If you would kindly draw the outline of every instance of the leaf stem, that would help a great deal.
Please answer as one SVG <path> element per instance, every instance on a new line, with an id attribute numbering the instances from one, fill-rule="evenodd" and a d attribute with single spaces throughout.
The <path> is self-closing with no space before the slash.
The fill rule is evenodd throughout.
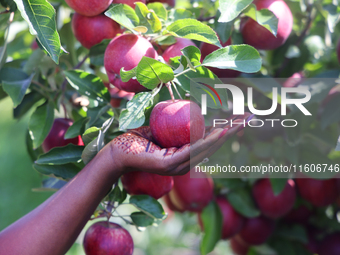
<path id="1" fill-rule="evenodd" d="M 177 88 L 177 87 L 173 81 L 171 81 L 171 83 L 175 90 L 180 99 L 183 99 L 180 94 Z"/>
<path id="2" fill-rule="evenodd" d="M 177 77 L 190 71 L 193 71 L 191 70 L 193 69 L 189 68 L 185 70 L 180 73 L 177 74 L 173 77 L 177 78 Z M 193 67 L 195 68 L 195 69 L 201 66 L 202 65 L 198 65 Z"/>
<path id="3" fill-rule="evenodd" d="M 8 24 L 5 35 L 4 44 L 3 49 L 0 54 L 0 63 L 2 62 L 3 58 L 5 55 L 6 50 L 7 46 L 9 33 L 11 24 L 13 20 L 14 16 L 14 12 L 11 12 L 8 20 Z"/>

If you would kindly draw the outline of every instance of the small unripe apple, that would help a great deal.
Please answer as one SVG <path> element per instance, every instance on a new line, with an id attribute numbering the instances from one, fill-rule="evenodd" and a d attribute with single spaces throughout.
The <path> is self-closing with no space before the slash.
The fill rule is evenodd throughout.
<path id="1" fill-rule="evenodd" d="M 72 29 L 74 34 L 76 38 L 84 47 L 89 49 L 93 46 L 99 43 L 105 39 L 111 39 L 115 37 L 117 33 L 121 33 L 120 25 L 113 20 L 102 14 L 95 16 L 89 17 L 76 13 L 72 16 Z"/>
<path id="2" fill-rule="evenodd" d="M 318 253 L 320 255 L 339 255 L 340 253 L 340 233 L 333 233 L 333 234 L 326 236 L 319 246 Z"/>
<path id="3" fill-rule="evenodd" d="M 241 242 L 236 238 L 231 238 L 229 242 L 230 244 L 230 246 L 235 255 L 247 255 L 248 253 L 249 247 L 250 246 L 246 244 L 242 242 Z"/>
<path id="4" fill-rule="evenodd" d="M 146 0 L 113 0 L 113 2 L 111 3 L 116 4 L 124 4 L 128 5 L 134 9 L 135 7 L 135 2 L 141 2 L 145 4 L 146 2 Z"/>
<path id="5" fill-rule="evenodd" d="M 180 147 L 191 142 L 192 143 L 204 137 L 205 129 L 205 125 L 204 118 L 201 114 L 201 108 L 195 103 L 188 100 L 169 100 L 158 103 L 151 112 L 150 121 L 150 127 L 152 135 L 158 144 L 163 148 Z"/>
<path id="6" fill-rule="evenodd" d="M 293 207 L 295 202 L 296 198 L 295 184 L 293 180 L 288 180 L 283 190 L 280 194 L 276 195 L 274 194 L 270 180 L 268 179 L 261 179 L 255 183 L 252 189 L 252 193 L 255 200 L 257 204 L 263 215 L 267 216 L 269 218 L 276 219 L 281 217 L 288 213 Z"/>
<path id="7" fill-rule="evenodd" d="M 156 199 L 158 199 L 165 195 L 169 193 L 173 186 L 173 176 L 163 176 L 156 174 L 144 172 L 133 171 L 122 175 L 121 179 L 123 186 L 130 195 L 140 195 L 145 194 L 150 196 Z"/>
<path id="8" fill-rule="evenodd" d="M 75 11 L 80 14 L 87 16 L 94 16 L 98 15 L 103 12 L 109 7 L 112 2 L 112 0 L 93 0 L 89 1 L 79 0 L 65 0 L 66 3 Z"/>
<path id="9" fill-rule="evenodd" d="M 316 207 L 320 207 L 327 206 L 335 202 L 338 195 L 336 182 L 335 179 L 321 180 L 314 179 L 308 178 L 298 178 L 295 180 L 300 194 L 302 198 L 306 200 Z"/>
<path id="10" fill-rule="evenodd" d="M 190 171 L 186 174 L 181 176 L 173 176 L 174 184 L 173 188 L 168 195 L 171 202 L 173 208 L 177 208 L 174 210 L 183 211 L 200 212 L 213 198 L 213 180 L 204 173 L 199 171 L 194 175 L 201 178 L 190 178 Z M 169 208 L 171 209 L 170 205 Z"/>
<path id="11" fill-rule="evenodd" d="M 216 198 L 216 202 L 220 209 L 222 214 L 223 219 L 222 232 L 221 238 L 224 239 L 228 239 L 232 237 L 240 232 L 244 224 L 245 220 L 245 218 L 238 213 L 234 209 L 230 204 L 227 199 L 222 196 L 220 196 Z M 201 215 L 199 213 L 198 215 L 198 220 L 202 230 L 203 228 L 203 223 L 201 219 Z"/>
<path id="12" fill-rule="evenodd" d="M 158 55 L 150 42 L 146 39 L 144 37 L 132 34 L 124 34 L 114 38 L 110 43 L 106 49 L 104 56 L 104 65 L 109 78 L 111 84 L 120 89 L 124 90 L 128 92 L 134 92 L 136 93 L 148 90 L 140 84 L 136 79 L 131 79 L 127 82 L 123 82 L 120 78 L 120 71 L 122 67 L 126 71 L 130 70 L 136 67 L 142 58 L 144 56 L 152 58 L 157 59 Z"/>
<path id="13" fill-rule="evenodd" d="M 132 255 L 134 247 L 133 240 L 131 236 L 128 231 L 123 228 L 119 225 L 111 222 L 105 221 L 101 221 L 93 224 L 87 231 L 84 238 L 83 244 L 86 255 L 99 255 L 103 254 L 108 255 Z"/>
<path id="14" fill-rule="evenodd" d="M 291 12 L 287 4 L 282 0 L 256 0 L 252 3 L 256 4 L 257 10 L 260 10 L 266 8 L 273 12 L 278 19 L 278 24 L 277 33 L 276 37 L 268 30 L 260 25 L 254 20 L 250 18 L 243 19 L 241 23 L 241 32 L 245 43 L 250 45 L 258 49 L 266 50 L 270 50 L 275 49 L 283 45 L 289 36 L 292 30 L 293 22 L 293 17 Z"/>
<path id="15" fill-rule="evenodd" d="M 238 77 L 241 73 L 241 72 L 235 70 L 227 69 L 221 69 L 212 67 L 208 67 L 212 72 L 220 78 L 234 78 Z M 219 49 L 219 47 L 215 45 L 209 44 L 204 42 L 200 44 L 201 56 L 201 61 L 203 61 L 206 56 Z M 231 39 L 230 39 L 224 43 L 221 43 L 221 40 L 220 42 L 223 47 L 225 47 L 231 45 Z"/>
<path id="16" fill-rule="evenodd" d="M 52 127 L 49 133 L 45 139 L 42 145 L 42 148 L 45 153 L 49 151 L 51 149 L 55 147 L 61 147 L 66 146 L 66 145 L 71 143 L 76 145 L 83 146 L 84 144 L 80 135 L 74 138 L 70 139 L 65 139 L 64 136 L 69 127 L 73 124 L 72 120 L 63 118 L 58 118 L 56 119 L 55 119 Z"/>
<path id="17" fill-rule="evenodd" d="M 242 230 L 241 231 L 237 236 L 238 237 L 240 242 L 245 242 L 246 244 L 253 245 L 259 245 L 265 243 L 267 239 L 271 236 L 273 232 L 275 227 L 275 223 L 274 221 L 264 217 L 262 216 L 258 216 L 260 217 L 251 218 L 247 219 Z"/>
<path id="18" fill-rule="evenodd" d="M 174 7 L 176 3 L 176 0 L 147 0 L 147 4 L 149 3 L 158 2 L 167 4 L 171 7 Z"/>
<path id="19" fill-rule="evenodd" d="M 173 58 L 177 56 L 181 56 L 182 54 L 181 50 L 186 47 L 189 46 L 196 46 L 191 40 L 183 38 L 176 38 L 176 43 L 170 46 L 166 49 L 162 55 L 162 56 L 165 61 L 165 62 L 169 62 L 170 58 Z"/>

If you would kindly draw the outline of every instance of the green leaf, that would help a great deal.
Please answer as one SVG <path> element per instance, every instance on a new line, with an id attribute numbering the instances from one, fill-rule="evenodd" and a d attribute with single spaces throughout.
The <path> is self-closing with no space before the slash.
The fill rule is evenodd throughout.
<path id="1" fill-rule="evenodd" d="M 33 106 L 34 105 L 44 97 L 38 92 L 34 91 L 32 91 L 24 96 L 24 98 L 20 104 L 13 110 L 13 116 L 15 119 L 19 119 L 27 113 Z"/>
<path id="2" fill-rule="evenodd" d="M 146 214 L 142 212 L 135 212 L 130 215 L 132 221 L 136 226 L 141 227 L 146 227 L 152 225 L 154 222 L 154 218 L 153 218 Z"/>
<path id="3" fill-rule="evenodd" d="M 44 179 L 42 182 L 42 187 L 40 188 L 35 188 L 32 190 L 36 192 L 39 191 L 56 191 L 62 188 L 67 183 L 66 181 L 51 177 L 52 178 Z"/>
<path id="4" fill-rule="evenodd" d="M 88 129 L 87 129 L 82 136 L 82 139 L 85 145 L 89 144 L 92 141 L 99 135 L 100 128 L 96 127 L 92 127 Z"/>
<path id="5" fill-rule="evenodd" d="M 283 191 L 287 183 L 287 179 L 283 178 L 270 178 L 271 187 L 272 187 L 274 195 L 277 196 Z"/>
<path id="6" fill-rule="evenodd" d="M 206 254 L 212 251 L 217 243 L 221 238 L 223 221 L 222 214 L 220 210 L 218 205 L 214 201 L 209 203 L 207 207 L 204 208 L 201 214 L 201 218 L 203 223 L 204 229 L 204 234 L 200 247 L 201 254 L 205 255 Z"/>
<path id="7" fill-rule="evenodd" d="M 139 19 L 133 8 L 127 5 L 123 4 L 113 4 L 111 8 L 107 11 L 105 13 L 106 16 L 112 19 L 124 27 L 129 29 L 132 30 L 139 24 Z"/>
<path id="8" fill-rule="evenodd" d="M 33 73 L 32 75 L 23 80 L 21 80 L 19 74 L 18 78 L 20 79 L 10 81 L 6 80 L 1 80 L 3 89 L 11 98 L 13 102 L 14 107 L 17 107 L 22 101 L 25 95 L 27 90 L 30 85 L 34 75 Z"/>
<path id="9" fill-rule="evenodd" d="M 194 17 L 193 13 L 185 9 L 175 8 L 177 9 L 171 9 L 168 16 L 168 20 L 171 22 L 173 22 L 179 20 L 185 19 L 194 18 Z"/>
<path id="10" fill-rule="evenodd" d="M 33 164 L 34 169 L 41 173 L 45 175 L 52 175 L 67 180 L 73 178 L 81 169 L 80 167 L 74 164 L 70 163 L 69 164 L 59 165 L 45 165 Z"/>
<path id="11" fill-rule="evenodd" d="M 250 218 L 256 217 L 260 215 L 260 211 L 255 207 L 253 200 L 250 194 L 247 190 L 243 189 L 237 189 L 227 194 L 227 198 L 230 203 L 235 210 L 244 216 Z"/>
<path id="12" fill-rule="evenodd" d="M 139 209 L 149 216 L 158 219 L 164 219 L 165 217 L 166 216 L 161 204 L 155 199 L 147 195 L 134 195 L 136 196 L 131 196 L 129 202 L 137 208 Z"/>
<path id="13" fill-rule="evenodd" d="M 23 70 L 25 73 L 30 75 L 31 74 L 37 69 L 42 61 L 42 60 L 45 55 L 44 51 L 38 49 L 34 51 L 33 51 L 29 58 L 25 64 L 23 68 Z"/>
<path id="14" fill-rule="evenodd" d="M 222 44 L 227 42 L 230 37 L 232 33 L 232 30 L 234 23 L 233 21 L 227 23 L 215 22 L 215 30 L 217 33 L 222 43 Z"/>
<path id="15" fill-rule="evenodd" d="M 144 56 L 137 66 L 137 79 L 140 84 L 149 89 L 153 89 L 157 87 L 161 82 L 166 83 L 174 79 L 174 74 L 172 68 L 167 65 L 156 60 L 152 58 L 146 57 Z"/>
<path id="16" fill-rule="evenodd" d="M 203 67 L 204 66 L 214 67 L 222 69 L 231 69 L 247 73 L 252 73 L 256 72 L 260 70 L 262 64 L 262 60 L 257 50 L 251 46 L 247 45 L 231 45 L 224 48 L 219 49 L 206 56 L 202 63 Z"/>
<path id="17" fill-rule="evenodd" d="M 262 9 L 257 11 L 256 8 L 255 4 L 251 4 L 243 14 L 251 18 L 256 21 L 257 21 L 257 23 L 264 27 L 268 30 L 274 35 L 276 36 L 277 34 L 278 23 L 278 19 L 270 10 L 266 9 Z"/>
<path id="18" fill-rule="evenodd" d="M 85 148 L 82 153 L 81 158 L 85 164 L 87 164 L 96 156 L 99 151 L 98 146 L 98 136 L 97 138 L 91 141 Z"/>
<path id="19" fill-rule="evenodd" d="M 0 4 L 5 8 L 9 8 L 10 13 L 11 12 L 15 12 L 17 9 L 17 7 L 14 1 L 12 0 L 0 0 Z"/>
<path id="20" fill-rule="evenodd" d="M 84 148 L 84 146 L 78 146 L 73 144 L 69 144 L 63 147 L 56 147 L 51 149 L 51 150 L 44 154 L 40 155 L 36 161 L 34 162 L 37 164 L 57 165 L 61 165 L 69 163 L 76 163 L 80 161 L 81 159 L 81 155 Z"/>
<path id="21" fill-rule="evenodd" d="M 103 66 L 104 64 L 104 57 L 105 51 L 108 45 L 111 40 L 103 40 L 100 44 L 94 45 L 96 46 L 91 47 L 89 54 L 91 64 L 98 66 Z"/>
<path id="22" fill-rule="evenodd" d="M 122 69 L 120 71 L 120 77 L 123 82 L 127 82 L 128 81 L 134 77 L 138 76 L 137 75 L 137 67 L 134 68 L 128 71 L 125 71 L 123 66 Z"/>
<path id="23" fill-rule="evenodd" d="M 73 125 L 69 127 L 64 136 L 65 139 L 69 139 L 74 138 L 84 133 L 86 124 L 89 120 L 89 118 L 80 118 L 80 119 L 73 123 Z"/>
<path id="24" fill-rule="evenodd" d="M 252 0 L 220 0 L 219 3 L 219 9 L 221 13 L 221 15 L 218 20 L 218 22 L 222 22 L 224 23 L 232 21 L 239 16 L 240 13 L 249 6 L 252 2 Z"/>
<path id="25" fill-rule="evenodd" d="M 281 225 L 280 227 L 275 230 L 275 234 L 286 239 L 294 240 L 306 244 L 308 243 L 308 237 L 305 228 L 299 225 Z"/>
<path id="26" fill-rule="evenodd" d="M 327 19 L 327 24 L 330 32 L 332 33 L 334 32 L 334 28 L 339 21 L 340 19 L 340 7 L 336 5 L 332 4 L 328 4 L 328 5 L 323 6 L 323 9 L 327 11 L 328 12 Z"/>
<path id="27" fill-rule="evenodd" d="M 46 137 L 50 131 L 52 127 L 54 119 L 54 106 L 53 102 L 49 101 L 38 107 L 32 115 L 29 121 L 28 125 L 31 138 L 33 142 L 33 148 L 35 149 L 39 147 L 43 142 Z"/>
<path id="28" fill-rule="evenodd" d="M 163 4 L 162 4 L 158 2 L 153 2 L 155 3 L 149 3 L 148 2 L 147 7 L 149 10 L 153 10 L 158 17 L 165 21 L 167 20 L 167 11 Z"/>
<path id="29" fill-rule="evenodd" d="M 175 36 L 204 42 L 216 45 L 221 48 L 221 45 L 217 36 L 216 32 L 208 26 L 195 19 L 182 19 L 174 22 L 168 26 L 167 27 L 163 34 L 165 34 L 169 33 Z"/>
<path id="30" fill-rule="evenodd" d="M 147 27 L 149 31 L 153 31 L 155 33 L 159 32 L 162 28 L 162 24 L 161 22 L 154 11 L 150 11 L 144 3 L 140 2 L 136 2 L 135 5 L 135 11 L 140 20 L 140 21 L 139 25 Z"/>
<path id="31" fill-rule="evenodd" d="M 58 32 L 57 31 L 55 17 L 56 13 L 52 5 L 48 1 L 44 0 L 13 0 L 15 1 L 23 19 L 25 19 L 28 24 L 31 35 L 36 35 L 40 43 L 47 52 L 51 57 L 55 63 L 59 64 L 59 57 L 61 54 L 61 49 L 62 49 Z"/>
<path id="32" fill-rule="evenodd" d="M 118 185 L 115 185 L 114 189 L 110 192 L 108 196 L 108 200 L 112 202 L 118 202 L 120 205 L 126 198 L 126 193 L 125 193 L 122 191 L 120 189 Z"/>
<path id="33" fill-rule="evenodd" d="M 189 63 L 193 63 L 191 64 L 194 65 L 200 63 L 201 56 L 201 52 L 200 51 L 197 47 L 193 46 L 187 46 L 181 50 L 182 54 L 185 56 Z"/>
<path id="34" fill-rule="evenodd" d="M 72 87 L 80 93 L 80 94 L 96 100 L 101 103 L 108 102 L 109 102 L 111 98 L 107 88 L 104 86 L 100 78 L 92 74 L 85 72 L 81 70 L 73 70 L 69 71 L 64 72 L 68 81 Z"/>
<path id="35" fill-rule="evenodd" d="M 121 130 L 137 128 L 143 125 L 145 121 L 145 110 L 152 106 L 153 102 L 153 97 L 151 93 L 149 92 L 143 92 L 137 94 L 133 97 L 131 101 L 127 102 L 127 108 L 122 111 L 120 116 L 119 119 L 119 130 Z"/>

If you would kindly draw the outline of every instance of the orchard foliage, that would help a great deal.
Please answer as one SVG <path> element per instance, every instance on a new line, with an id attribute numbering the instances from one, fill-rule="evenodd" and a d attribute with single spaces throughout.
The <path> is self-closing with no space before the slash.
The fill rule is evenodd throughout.
<path id="1" fill-rule="evenodd" d="M 108 24 L 114 24 L 115 28 L 93 40 L 97 34 L 90 18 L 83 17 L 90 35 L 84 36 L 87 31 L 83 26 L 80 34 L 75 33 L 77 19 L 72 22 L 73 11 L 64 0 L 0 0 L 0 99 L 10 97 L 14 103 L 13 115 L 16 120 L 30 114 L 26 143 L 35 170 L 46 176 L 42 184 L 41 190 L 57 190 L 78 173 L 109 141 L 128 130 L 149 124 L 151 112 L 156 103 L 174 98 L 184 99 L 190 96 L 190 84 L 198 79 L 211 78 L 211 84 L 220 84 L 223 72 L 242 77 L 243 83 L 256 89 L 256 96 L 260 99 L 258 108 L 268 109 L 271 105 L 271 88 L 250 78 L 286 78 L 300 73 L 282 86 L 293 86 L 303 83 L 303 78 L 339 78 L 339 64 L 335 51 L 340 31 L 337 25 L 340 18 L 340 8 L 335 1 L 314 1 L 296 0 L 286 1 L 292 13 L 293 18 L 292 31 L 287 34 L 287 27 L 281 28 L 279 15 L 266 8 L 259 7 L 257 3 L 264 0 L 177 1 L 175 8 L 171 5 L 152 1 L 110 5 L 98 20 L 104 20 Z M 290 186 L 289 205 L 284 205 L 287 179 L 268 179 L 263 190 L 272 189 L 265 202 L 261 200 L 261 191 L 253 178 L 239 179 L 214 179 L 214 186 L 211 179 L 206 179 L 209 199 L 199 211 L 201 224 L 204 231 L 200 248 L 202 254 L 210 253 L 225 232 L 234 234 L 231 246 L 249 254 L 311 254 L 311 242 L 322 243 L 321 247 L 325 246 L 325 237 L 340 231 L 340 225 L 337 220 L 339 185 L 335 179 L 326 180 L 332 185 L 319 184 L 319 193 L 307 192 L 302 181 Z M 307 117 L 295 111 L 289 112 L 289 117 L 299 120 L 300 125 L 295 129 L 266 128 L 246 130 L 226 144 L 223 150 L 223 159 L 233 165 L 259 165 L 263 163 L 283 164 L 340 163 L 340 125 L 340 85 L 307 84 L 312 92 L 309 108 L 312 112 L 312 117 Z M 136 93 L 132 98 L 117 92 L 109 83 L 109 79 L 104 67 L 104 56 L 111 39 L 121 33 L 138 36 L 149 42 L 157 53 L 152 57 L 142 56 L 133 68 L 125 69 L 123 56 L 120 71 L 114 74 L 124 83 L 137 82 L 142 86 L 142 92 Z M 160 202 L 141 187 L 130 196 L 120 183 L 116 183 L 93 216 L 111 218 L 115 209 L 123 203 L 134 205 L 137 210 L 124 218 L 126 223 L 134 225 L 139 229 L 160 224 L 167 216 Z M 177 177 L 167 183 L 175 188 L 165 198 L 169 208 L 176 211 L 198 211 L 191 208 L 189 197 L 196 194 L 193 183 L 192 192 L 183 190 L 175 182 L 182 178 Z M 242 31 L 247 22 L 253 23 L 273 39 L 281 38 L 275 49 L 264 51 L 244 43 L 252 44 Z M 43 151 L 44 142 L 53 128 L 55 120 L 62 117 L 74 120 L 71 125 L 63 130 L 64 139 L 77 139 L 72 144 Z M 193 41 L 181 50 L 181 55 L 164 60 L 161 56 L 177 43 L 179 37 Z M 302 207 L 306 208 L 308 217 L 299 222 L 294 215 L 285 219 L 286 213 L 292 213 Z M 228 215 L 239 218 L 239 226 L 233 226 L 237 231 L 224 231 L 222 226 L 228 226 Z M 226 91 L 220 94 L 223 105 L 228 105 L 228 96 Z M 337 172 L 333 170 L 327 178 L 333 177 Z M 227 209 L 219 207 L 220 199 Z M 25 21 L 26 27 L 15 25 Z M 279 114 L 275 113 L 269 117 L 278 118 Z M 280 34 L 282 29 L 285 33 L 283 40 Z M 277 204 L 278 208 L 269 208 L 273 204 Z M 319 204 L 321 198 L 328 201 Z"/>

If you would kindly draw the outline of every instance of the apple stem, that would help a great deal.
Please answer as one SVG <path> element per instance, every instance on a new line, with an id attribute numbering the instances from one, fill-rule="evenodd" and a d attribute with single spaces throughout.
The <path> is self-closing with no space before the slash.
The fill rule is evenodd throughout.
<path id="1" fill-rule="evenodd" d="M 174 96 L 171 86 L 172 85 L 168 82 L 167 84 L 166 82 L 166 87 L 168 88 L 171 98 L 174 103 L 175 99 Z"/>

